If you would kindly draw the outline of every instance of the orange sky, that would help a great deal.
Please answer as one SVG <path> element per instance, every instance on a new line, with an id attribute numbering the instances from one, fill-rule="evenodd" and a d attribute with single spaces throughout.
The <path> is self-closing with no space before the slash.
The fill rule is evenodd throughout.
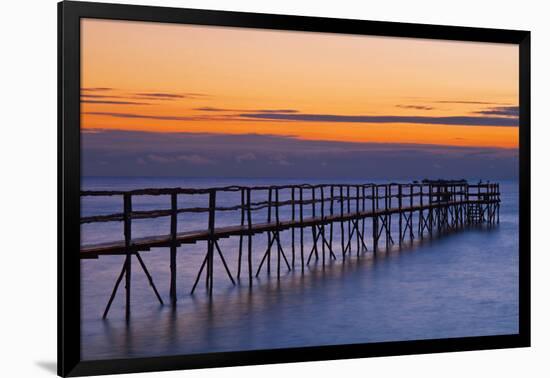
<path id="1" fill-rule="evenodd" d="M 256 119 L 245 117 L 248 112 L 260 113 L 264 110 L 294 110 L 297 114 L 438 117 L 458 116 L 481 117 L 480 111 L 518 104 L 518 47 L 514 45 L 312 33 L 85 19 L 82 23 L 82 67 L 81 84 L 83 96 L 81 126 L 85 128 L 216 133 L 292 135 L 302 139 L 365 142 L 410 143 L 518 148 L 518 127 L 475 126 L 411 123 L 322 122 Z M 200 108 L 215 108 L 224 110 L 208 111 Z"/>

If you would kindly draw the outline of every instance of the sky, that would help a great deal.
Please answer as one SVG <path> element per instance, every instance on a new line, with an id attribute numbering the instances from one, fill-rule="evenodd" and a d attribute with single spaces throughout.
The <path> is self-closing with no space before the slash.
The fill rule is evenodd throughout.
<path id="1" fill-rule="evenodd" d="M 515 179 L 518 171 L 518 125 L 518 45 L 285 31 L 87 19 L 81 20 L 81 96 L 82 166 L 84 176 L 286 177 L 291 178 L 460 178 Z"/>

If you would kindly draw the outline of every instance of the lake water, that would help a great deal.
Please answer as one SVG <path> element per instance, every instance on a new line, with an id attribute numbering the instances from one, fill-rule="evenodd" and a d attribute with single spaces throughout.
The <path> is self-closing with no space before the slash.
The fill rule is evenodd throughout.
<path id="1" fill-rule="evenodd" d="M 206 242 L 178 247 L 178 304 L 173 308 L 169 303 L 169 248 L 154 249 L 141 254 L 166 305 L 159 304 L 135 258 L 132 268 L 132 311 L 130 323 L 125 322 L 123 282 L 106 321 L 102 315 L 125 257 L 109 256 L 81 262 L 82 358 L 86 360 L 154 356 L 293 347 L 505 334 L 518 333 L 518 182 L 501 182 L 500 224 L 495 227 L 475 227 L 448 235 L 393 247 L 373 257 L 371 231 L 365 232 L 369 251 L 342 261 L 339 246 L 339 227 L 335 227 L 335 250 L 338 260 L 328 262 L 325 267 L 313 259 L 303 275 L 298 267 L 288 273 L 285 267 L 280 281 L 274 273 L 277 254 L 273 253 L 271 277 L 263 271 L 249 289 L 245 263 L 240 283 L 233 287 L 216 255 L 213 299 L 209 300 L 202 280 L 193 296 L 189 293 L 206 251 Z M 302 183 L 294 180 L 153 178 L 83 178 L 83 189 L 129 189 L 155 187 L 198 187 Z M 121 240 L 123 226 L 117 222 L 82 226 L 81 244 Z M 116 213 L 122 210 L 122 199 L 114 198 L 86 198 L 81 205 L 83 215 Z M 169 233 L 169 219 L 134 221 L 133 237 Z M 220 240 L 220 246 L 234 275 L 236 271 L 238 252 L 238 237 Z M 178 231 L 205 229 L 206 214 L 181 214 Z M 169 197 L 136 198 L 133 205 L 136 210 L 169 208 Z M 253 238 L 253 269 L 257 268 L 267 244 L 265 235 Z M 179 196 L 179 207 L 207 206 L 207 196 Z M 225 212 L 216 216 L 217 227 L 240 221 L 238 213 Z M 218 204 L 237 204 L 240 195 L 236 193 L 218 199 Z M 290 255 L 290 231 L 284 231 L 281 238 L 286 255 Z M 307 256 L 312 247 L 311 232 L 306 232 L 305 249 Z M 290 215 L 281 209 L 281 219 Z M 308 179 L 308 183 L 323 183 Z M 256 217 L 265 217 L 261 211 Z"/>

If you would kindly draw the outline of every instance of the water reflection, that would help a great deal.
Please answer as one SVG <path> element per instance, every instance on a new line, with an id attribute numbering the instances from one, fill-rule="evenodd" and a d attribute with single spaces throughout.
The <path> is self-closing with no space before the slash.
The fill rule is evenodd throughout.
<path id="1" fill-rule="evenodd" d="M 473 239 L 479 242 L 492 239 L 501 230 L 478 227 L 465 234 L 448 235 L 444 238 L 417 240 L 394 246 L 387 252 L 380 251 L 375 257 L 371 251 L 340 261 L 328 260 L 324 268 L 319 260 L 312 260 L 303 276 L 299 269 L 282 274 L 280 281 L 274 273 L 255 278 L 253 288 L 248 287 L 248 278 L 244 283 L 218 290 L 212 301 L 203 293 L 181 297 L 177 306 L 150 306 L 133 312 L 129 324 L 121 317 L 114 319 L 87 321 L 85 329 L 94 331 L 86 334 L 85 358 L 107 358 L 200 353 L 206 352 L 300 346 L 437 337 L 463 336 L 498 329 L 499 319 L 495 319 L 494 306 L 495 298 L 502 302 L 502 292 L 493 290 L 485 302 L 469 298 L 483 298 L 479 292 L 471 293 L 472 287 L 464 287 L 463 270 L 473 263 L 452 254 L 455 247 L 474 258 L 475 251 L 467 246 Z M 500 331 L 514 330 L 514 308 L 503 308 L 508 313 L 500 319 Z M 454 316 L 446 317 L 446 313 L 466 313 L 471 320 L 453 325 Z M 490 268 L 484 271 L 489 279 L 500 279 Z M 500 280 L 497 284 L 514 284 Z M 439 284 L 434 287 L 434 276 Z"/>

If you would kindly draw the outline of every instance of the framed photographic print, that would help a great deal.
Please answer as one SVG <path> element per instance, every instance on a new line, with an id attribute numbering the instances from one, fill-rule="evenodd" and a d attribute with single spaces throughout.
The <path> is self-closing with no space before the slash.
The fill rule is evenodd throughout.
<path id="1" fill-rule="evenodd" d="M 59 375 L 72 376 L 376 356 L 530 346 L 529 144 L 530 106 L 529 31 L 519 31 L 77 2 L 60 2 L 59 11 Z"/>

